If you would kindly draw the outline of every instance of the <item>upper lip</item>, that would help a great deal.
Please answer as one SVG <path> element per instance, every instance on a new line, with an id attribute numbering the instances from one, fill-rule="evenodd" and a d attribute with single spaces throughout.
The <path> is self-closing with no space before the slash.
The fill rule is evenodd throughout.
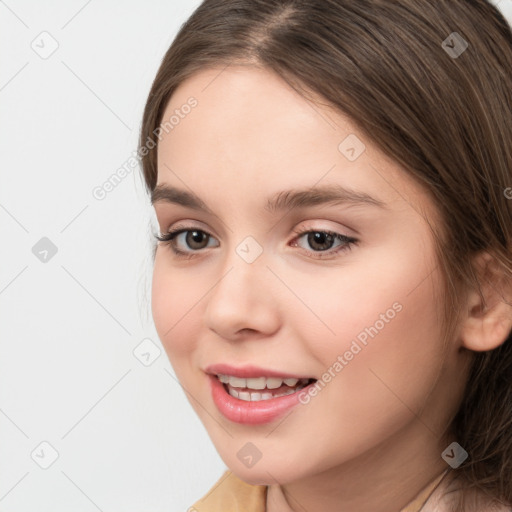
<path id="1" fill-rule="evenodd" d="M 217 375 L 220 374 L 243 378 L 271 377 L 282 378 L 295 378 L 299 379 L 304 378 L 314 378 L 302 375 L 292 374 L 278 370 L 263 368 L 252 365 L 248 365 L 241 367 L 235 367 L 228 364 L 219 363 L 207 366 L 205 370 L 206 373 Z"/>

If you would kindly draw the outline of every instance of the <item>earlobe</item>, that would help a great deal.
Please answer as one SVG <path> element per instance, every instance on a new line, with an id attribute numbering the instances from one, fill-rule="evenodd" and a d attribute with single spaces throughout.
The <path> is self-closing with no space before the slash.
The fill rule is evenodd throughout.
<path id="1" fill-rule="evenodd" d="M 505 342 L 511 333 L 512 327 L 512 282 L 492 257 L 486 252 L 477 257 L 475 264 L 479 277 L 484 303 L 478 290 L 472 290 L 468 293 L 467 304 L 467 315 L 464 317 L 460 335 L 463 346 L 470 350 L 479 352 L 493 350 Z"/>

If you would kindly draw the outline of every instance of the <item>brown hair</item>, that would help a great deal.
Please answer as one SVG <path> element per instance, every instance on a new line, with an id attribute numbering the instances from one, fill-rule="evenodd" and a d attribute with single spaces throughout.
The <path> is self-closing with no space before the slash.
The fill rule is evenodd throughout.
<path id="1" fill-rule="evenodd" d="M 511 254 L 512 240 L 512 102 L 512 30 L 499 10 L 485 0 L 420 0 L 410 1 L 358 0 L 205 0 L 182 26 L 162 62 L 152 86 L 144 112 L 139 143 L 146 188 L 152 193 L 157 182 L 157 147 L 147 145 L 157 134 L 167 104 L 175 88 L 197 71 L 232 64 L 262 66 L 276 73 L 305 97 L 317 102 L 319 98 L 349 117 L 362 132 L 386 154 L 405 168 L 431 195 L 443 219 L 443 233 L 433 233 L 446 289 L 439 293 L 443 300 L 445 341 L 453 336 L 469 290 L 475 288 L 483 297 L 472 257 L 485 250 L 491 253 L 509 280 L 512 276 Z M 465 495 L 475 489 L 502 503 L 512 504 L 512 342 L 510 332 L 507 340 L 494 350 L 473 353 L 464 399 L 450 426 L 459 444 L 470 454 L 467 460 L 450 474 L 462 487 L 456 511 L 465 511 Z M 469 45 L 461 55 L 449 54 L 454 38 L 461 36 Z"/>

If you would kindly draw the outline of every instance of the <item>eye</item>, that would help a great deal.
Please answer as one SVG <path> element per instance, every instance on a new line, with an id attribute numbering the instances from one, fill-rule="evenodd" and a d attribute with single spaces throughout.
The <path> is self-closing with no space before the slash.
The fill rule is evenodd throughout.
<path id="1" fill-rule="evenodd" d="M 311 230 L 293 231 L 297 236 L 291 244 L 293 248 L 301 245 L 294 241 L 300 239 L 307 235 L 305 241 L 314 250 L 304 249 L 308 255 L 318 259 L 329 257 L 346 250 L 350 250 L 352 245 L 357 244 L 358 240 L 339 233 L 327 230 Z M 179 258 L 189 259 L 195 256 L 197 252 L 208 247 L 208 242 L 215 239 L 210 234 L 201 229 L 177 227 L 160 236 L 155 236 L 156 239 L 170 246 L 175 255 Z M 184 250 L 176 247 L 181 240 L 187 246 Z M 335 250 L 330 250 L 335 242 L 340 242 Z"/>
<path id="2" fill-rule="evenodd" d="M 179 257 L 189 258 L 194 256 L 193 252 L 182 250 L 176 247 L 177 244 L 180 240 L 181 235 L 185 235 L 184 240 L 185 244 L 189 246 L 194 251 L 206 248 L 208 246 L 203 244 L 214 238 L 208 233 L 202 230 L 191 228 L 175 228 L 161 236 L 154 237 L 165 244 L 170 246 L 174 253 Z"/>
<path id="3" fill-rule="evenodd" d="M 327 230 L 308 230 L 304 231 L 294 231 L 297 236 L 295 240 L 303 238 L 306 234 L 305 242 L 314 250 L 305 249 L 309 254 L 316 258 L 322 258 L 329 257 L 343 251 L 352 249 L 352 245 L 358 243 L 357 239 L 335 232 Z M 336 241 L 340 242 L 336 250 L 328 251 Z M 296 242 L 291 244 L 293 247 L 298 245 Z"/>

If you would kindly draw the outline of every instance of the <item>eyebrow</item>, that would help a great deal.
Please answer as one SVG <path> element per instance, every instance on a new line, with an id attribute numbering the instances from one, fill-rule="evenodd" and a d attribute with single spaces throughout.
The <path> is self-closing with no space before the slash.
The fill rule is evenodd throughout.
<path id="1" fill-rule="evenodd" d="M 265 208 L 273 214 L 285 210 L 310 207 L 325 204 L 338 205 L 343 204 L 372 206 L 380 208 L 387 209 L 386 203 L 364 192 L 354 190 L 334 184 L 317 187 L 279 191 L 268 198 Z M 213 215 L 213 211 L 194 193 L 168 185 L 162 184 L 155 187 L 151 194 L 151 204 L 162 203 L 176 204 Z"/>

